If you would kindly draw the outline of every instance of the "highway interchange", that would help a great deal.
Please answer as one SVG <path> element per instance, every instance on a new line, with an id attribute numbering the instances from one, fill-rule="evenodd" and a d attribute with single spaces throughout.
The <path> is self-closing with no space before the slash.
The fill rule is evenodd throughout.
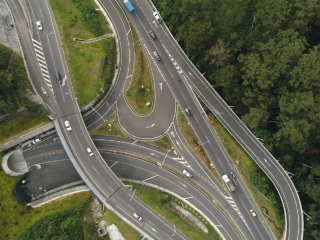
<path id="1" fill-rule="evenodd" d="M 125 12 L 123 1 L 105 0 L 99 2 L 100 6 L 104 9 L 114 30 L 119 51 L 118 62 L 120 67 L 116 74 L 116 79 L 106 100 L 108 104 L 102 104 L 83 119 L 76 101 L 53 14 L 48 1 L 25 1 L 24 13 L 18 2 L 8 2 L 14 18 L 22 50 L 26 60 L 27 68 L 33 83 L 54 121 L 57 132 L 64 149 L 78 173 L 95 195 L 104 203 L 116 211 L 154 239 L 187 239 L 180 233 L 174 234 L 174 227 L 163 220 L 129 191 L 116 176 L 120 172 L 114 169 L 118 164 L 110 169 L 108 165 L 118 162 L 126 166 L 134 166 L 145 174 L 129 176 L 142 181 L 151 177 L 150 182 L 174 192 L 184 198 L 203 212 L 213 223 L 225 239 L 275 239 L 261 212 L 257 211 L 258 217 L 253 219 L 248 210 L 252 208 L 258 209 L 240 176 L 234 182 L 237 190 L 230 194 L 224 190 L 194 154 L 179 132 L 176 121 L 176 114 L 183 114 L 177 110 L 177 103 L 182 109 L 190 108 L 191 115 L 185 115 L 220 176 L 232 169 L 237 173 L 229 156 L 218 138 L 197 99 L 194 92 L 199 96 L 274 183 L 281 197 L 286 217 L 286 239 L 303 239 L 303 218 L 300 200 L 292 182 L 282 167 L 246 127 L 214 90 L 185 55 L 165 25 L 157 23 L 152 14 L 156 9 L 150 1 L 131 1 L 135 7 L 134 13 Z M 177 184 L 177 177 L 160 167 L 141 161 L 134 157 L 106 153 L 103 149 L 115 149 L 119 152 L 125 151 L 150 157 L 149 148 L 137 148 L 136 144 L 129 144 L 124 141 L 92 140 L 88 132 L 103 123 L 115 110 L 119 123 L 127 134 L 137 139 L 153 139 L 167 135 L 178 152 L 180 161 L 175 160 L 164 152 L 153 153 L 161 158 L 151 157 L 156 161 L 161 162 L 166 158 L 165 164 L 177 172 L 181 172 L 183 168 L 189 168 L 195 177 L 190 181 L 201 187 L 221 205 L 235 223 L 231 224 L 208 198 L 192 187 L 186 179 L 180 179 L 189 191 L 178 185 L 172 190 L 166 180 Z M 133 40 L 128 20 L 132 23 L 139 35 L 140 41 L 148 60 L 154 83 L 155 96 L 153 109 L 146 117 L 135 114 L 127 104 L 125 96 L 133 71 L 134 55 Z M 68 133 L 62 123 L 66 120 L 71 122 L 73 130 Z M 38 31 L 35 24 L 37 20 L 41 20 L 44 26 L 43 32 Z M 63 80 L 61 85 L 55 81 L 55 72 L 61 73 Z M 132 214 L 136 210 L 144 219 L 140 222 L 134 219 Z M 161 61 L 157 61 L 151 54 L 155 50 L 161 55 Z M 153 40 L 148 33 L 152 29 L 157 35 L 157 39 Z M 94 154 L 91 158 L 86 151 L 88 146 L 93 150 Z M 44 148 L 36 148 L 43 152 L 51 150 Z M 29 19 L 30 29 L 25 19 Z"/>

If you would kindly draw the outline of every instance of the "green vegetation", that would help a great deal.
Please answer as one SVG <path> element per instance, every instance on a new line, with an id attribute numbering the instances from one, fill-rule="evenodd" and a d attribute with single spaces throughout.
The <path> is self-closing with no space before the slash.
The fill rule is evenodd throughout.
<path id="1" fill-rule="evenodd" d="M 305 212 L 313 218 L 305 222 L 305 239 L 320 239 L 320 180 L 319 146 L 320 126 L 319 116 L 320 110 L 320 38 L 320 2 L 312 0 L 285 0 L 281 1 L 265 0 L 236 0 L 212 1 L 194 0 L 190 1 L 180 0 L 153 0 L 165 20 L 167 25 L 187 54 L 201 72 L 206 72 L 205 76 L 226 101 L 230 105 L 234 106 L 235 111 L 258 137 L 262 139 L 264 144 L 286 169 L 294 174 L 292 179 L 296 185 Z"/>
<path id="2" fill-rule="evenodd" d="M 142 185 L 131 183 L 124 182 L 124 184 L 133 186 L 132 191 L 136 190 L 135 194 L 138 197 L 149 206 L 156 212 L 172 225 L 175 224 L 175 227 L 185 235 L 188 239 L 193 240 L 204 240 L 202 239 L 215 240 L 220 239 L 219 235 L 210 224 L 205 221 L 201 216 L 201 215 L 194 210 L 189 206 L 185 204 L 180 200 L 169 194 L 165 193 L 153 188 Z M 208 234 L 205 233 L 193 224 L 190 220 L 185 217 L 170 204 L 173 202 L 191 213 L 201 221 L 205 225 L 208 230 Z"/>
<path id="3" fill-rule="evenodd" d="M 135 59 L 134 70 L 132 78 L 130 85 L 126 94 L 127 99 L 132 108 L 139 114 L 144 114 L 148 113 L 153 105 L 153 87 L 151 79 L 148 65 L 149 65 L 144 55 L 143 49 L 139 41 L 139 38 L 135 30 L 131 24 L 131 27 L 134 41 L 135 51 Z M 146 103 L 151 103 L 147 106 Z"/>
<path id="4" fill-rule="evenodd" d="M 51 215 L 45 217 L 38 221 L 21 234 L 17 239 L 20 240 L 27 240 L 32 239 L 36 240 L 45 239 L 64 239 L 77 240 L 82 239 L 82 215 L 85 205 L 80 207 L 68 210 L 60 211 Z"/>
<path id="5" fill-rule="evenodd" d="M 260 169 L 252 159 L 248 155 L 237 142 L 228 132 L 214 116 L 210 112 L 209 117 L 212 124 L 220 139 L 241 175 L 252 195 L 254 199 L 257 204 L 261 209 L 260 210 L 268 215 L 270 219 L 266 217 L 269 224 L 277 239 L 281 239 L 285 226 L 285 221 L 280 198 L 279 197 L 275 188 L 272 183 L 269 179 Z M 266 196 L 270 201 L 266 200 L 264 196 Z M 256 187 L 260 192 L 255 189 Z M 261 193 L 264 195 L 263 197 Z"/>
<path id="6" fill-rule="evenodd" d="M 107 223 L 108 224 L 114 224 L 118 227 L 125 239 L 130 240 L 135 240 L 139 239 L 140 234 L 134 229 L 126 223 L 116 215 L 110 211 L 106 209 L 104 212 L 103 218 Z"/>
<path id="7" fill-rule="evenodd" d="M 8 114 L 12 114 L 19 110 L 27 110 L 35 107 L 33 103 L 26 97 L 26 89 L 33 91 L 27 75 L 22 58 L 17 54 L 6 48 L 0 45 L 0 107 L 0 115 Z"/>
<path id="8" fill-rule="evenodd" d="M 104 31 L 103 26 L 101 23 L 105 19 L 101 18 L 101 14 L 97 11 L 95 9 L 96 6 L 93 3 L 93 1 L 79 0 L 73 0 L 74 3 L 77 8 L 82 22 L 88 31 L 92 32 L 94 36 L 98 37 L 99 36 L 103 35 Z M 77 19 L 77 15 L 75 15 L 74 18 Z M 72 20 L 75 22 L 74 25 L 75 25 L 76 21 Z"/>
<path id="9" fill-rule="evenodd" d="M 49 118 L 38 108 L 34 108 L 27 111 L 23 111 L 9 116 L 4 118 L 0 119 L 0 144 L 11 141 L 20 136 L 36 129 L 50 122 Z"/>
<path id="10" fill-rule="evenodd" d="M 85 192 L 72 195 L 34 209 L 26 206 L 26 204 L 19 204 L 12 193 L 13 189 L 21 178 L 14 178 L 7 176 L 1 168 L 0 170 L 0 222 L 1 228 L 0 235 L 0 239 L 31 239 L 35 240 L 40 239 L 83 239 L 83 234 L 85 234 L 87 240 L 97 239 L 97 229 L 94 225 L 92 217 L 92 212 L 88 203 L 92 196 L 91 192 Z M 139 234 L 110 211 L 105 210 L 103 217 L 108 224 L 116 224 L 126 239 L 138 239 Z M 82 225 L 83 215 L 89 220 Z M 3 159 L 3 153 L 0 153 L 0 159 Z M 101 239 L 109 239 L 107 236 Z"/>
<path id="11" fill-rule="evenodd" d="M 130 137 L 123 132 L 118 124 L 118 123 L 115 112 L 107 119 L 107 121 L 103 123 L 97 128 L 90 132 L 90 135 L 99 135 L 114 136 L 126 138 L 128 138 Z"/>
<path id="12" fill-rule="evenodd" d="M 11 114 L 8 116 L 0 119 L 0 145 L 16 138 L 19 136 L 48 123 L 50 121 L 45 114 L 41 110 L 40 106 L 36 105 L 27 98 L 27 88 L 32 94 L 32 88 L 27 75 L 22 58 L 18 55 L 10 50 L 0 45 L 0 115 L 5 114 Z"/>
<path id="13" fill-rule="evenodd" d="M 154 141 L 142 141 L 144 142 L 161 148 L 166 150 L 170 150 L 172 149 L 172 145 L 168 137 L 166 136 L 163 137 Z"/>
<path id="14" fill-rule="evenodd" d="M 96 42 L 88 43 L 73 42 L 73 38 L 90 39 L 103 34 L 111 33 L 110 29 L 105 24 L 106 20 L 100 11 L 92 11 L 97 7 L 92 0 L 82 0 L 68 1 L 59 0 L 55 1 L 50 1 L 55 17 L 63 46 L 64 51 L 67 61 L 71 78 L 78 102 L 81 107 L 85 106 L 99 94 L 100 99 L 103 94 L 107 92 L 111 85 L 114 74 L 117 58 L 115 38 L 110 38 L 104 39 Z"/>
<path id="15" fill-rule="evenodd" d="M 26 206 L 26 204 L 19 204 L 12 193 L 13 189 L 18 182 L 20 178 L 14 178 L 10 177 L 4 173 L 1 168 L 0 175 L 0 201 L 1 205 L 0 218 L 1 229 L 0 234 L 0 239 L 16 239 L 19 234 L 23 232 L 39 220 L 46 216 L 56 213 L 58 211 L 63 211 L 68 209 L 77 208 L 90 198 L 91 194 L 90 192 L 87 192 L 74 195 L 41 207 L 33 209 Z M 4 153 L 0 153 L 0 159 L 2 159 Z"/>
<path id="16" fill-rule="evenodd" d="M 205 165 L 216 179 L 216 180 L 220 182 L 220 184 L 224 184 L 223 183 L 220 177 L 217 173 L 215 169 L 213 169 L 210 165 L 211 162 L 206 153 L 204 149 L 200 144 L 198 139 L 192 128 L 189 124 L 188 121 L 180 107 L 178 107 L 177 112 L 180 113 L 177 117 L 178 124 L 180 132 L 181 132 L 188 144 L 194 151 L 197 155 L 199 158 Z"/>

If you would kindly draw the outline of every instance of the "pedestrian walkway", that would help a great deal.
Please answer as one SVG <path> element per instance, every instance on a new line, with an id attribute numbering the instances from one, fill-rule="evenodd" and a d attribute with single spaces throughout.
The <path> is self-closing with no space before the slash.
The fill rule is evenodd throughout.
<path id="1" fill-rule="evenodd" d="M 111 34 L 107 34 L 96 38 L 90 39 L 86 39 L 88 40 L 78 38 L 74 38 L 74 41 L 84 43 L 90 43 L 94 42 L 107 38 L 111 37 L 115 37 L 115 36 L 112 32 Z"/>

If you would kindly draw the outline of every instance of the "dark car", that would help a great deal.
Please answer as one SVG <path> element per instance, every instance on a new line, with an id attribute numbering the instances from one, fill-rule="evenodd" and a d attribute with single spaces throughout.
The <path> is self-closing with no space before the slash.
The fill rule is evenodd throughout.
<path id="1" fill-rule="evenodd" d="M 229 174 L 233 177 L 231 178 L 236 178 L 236 177 L 233 171 L 231 170 L 229 170 Z"/>
<path id="2" fill-rule="evenodd" d="M 149 34 L 153 39 L 156 39 L 156 34 L 151 30 L 150 29 Z"/>
<path id="3" fill-rule="evenodd" d="M 61 77 L 59 73 L 57 71 L 55 75 L 56 76 L 56 80 L 60 85 L 62 82 Z"/>

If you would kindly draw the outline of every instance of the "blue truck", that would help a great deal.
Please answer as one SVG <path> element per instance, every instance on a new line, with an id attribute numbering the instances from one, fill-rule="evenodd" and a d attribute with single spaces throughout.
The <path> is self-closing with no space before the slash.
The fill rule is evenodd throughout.
<path id="1" fill-rule="evenodd" d="M 124 0 L 124 2 L 129 12 L 133 12 L 134 10 L 134 8 L 132 4 L 129 0 Z"/>

